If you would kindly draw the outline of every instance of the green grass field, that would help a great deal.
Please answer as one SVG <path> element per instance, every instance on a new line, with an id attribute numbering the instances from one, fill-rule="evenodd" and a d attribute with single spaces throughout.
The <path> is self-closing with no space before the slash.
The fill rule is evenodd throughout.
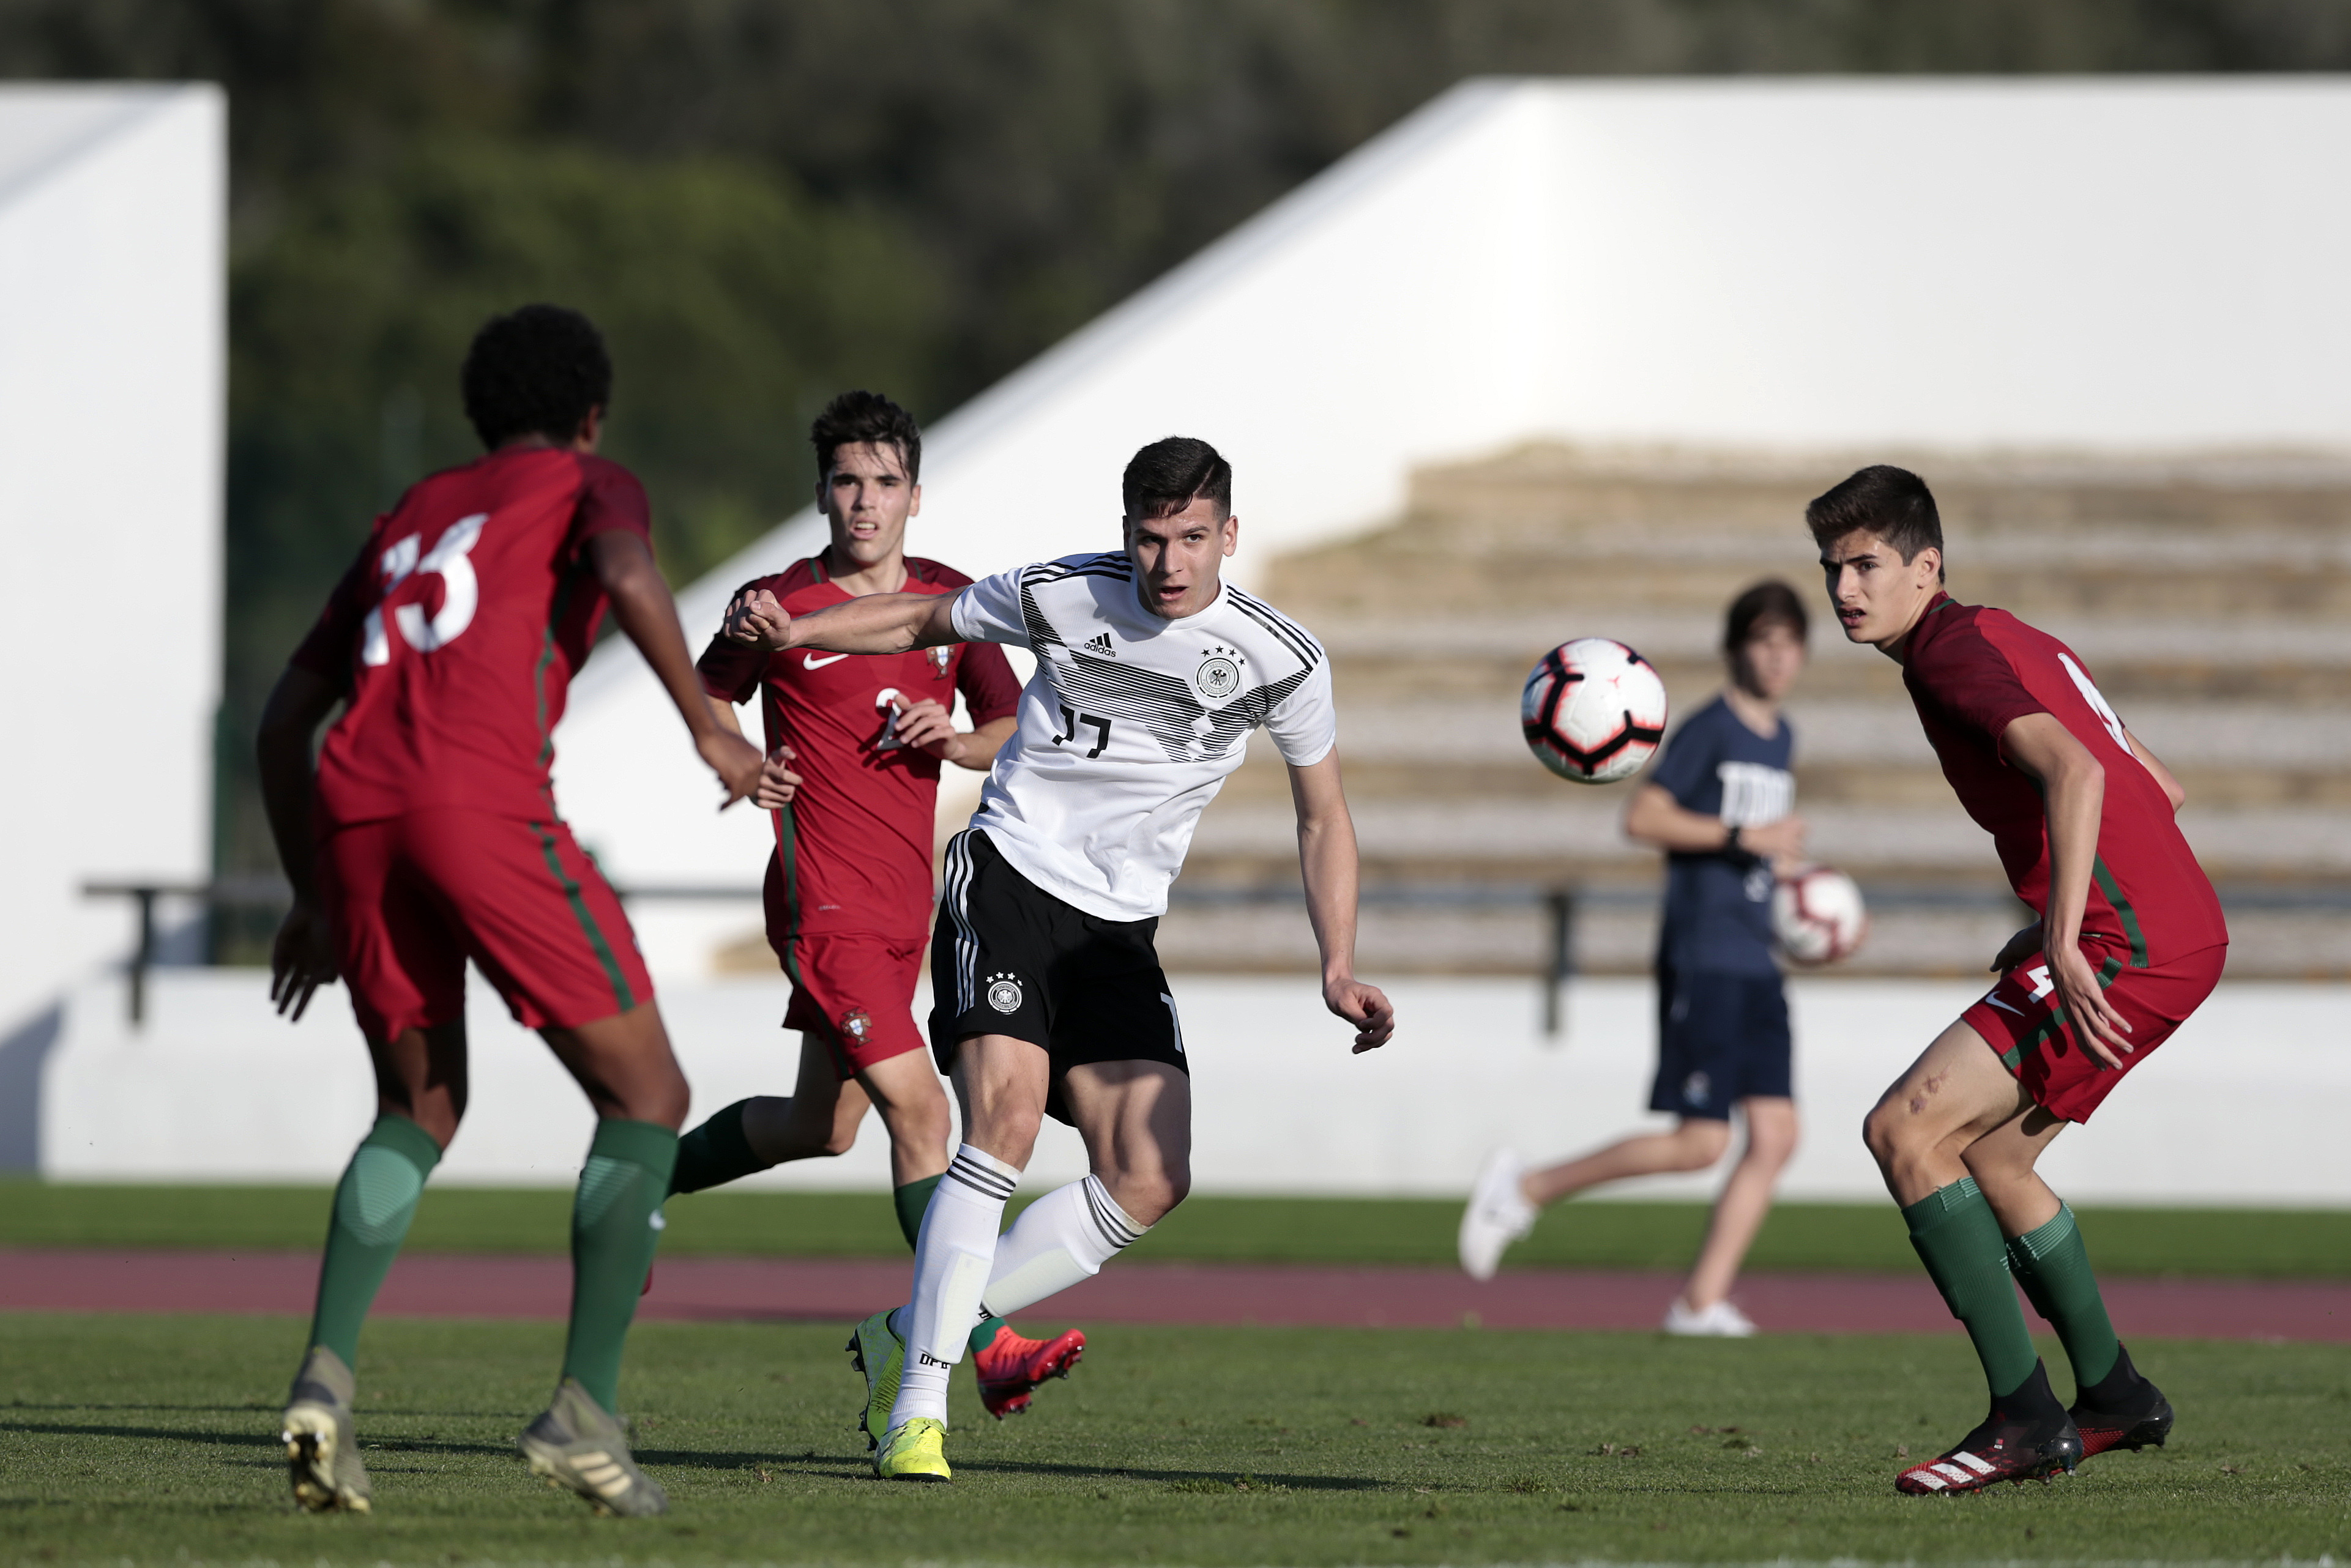
<path id="1" fill-rule="evenodd" d="M 108 1187 L 0 1182 L 0 1246 L 204 1246 L 313 1249 L 328 1227 L 325 1187 Z M 1453 1262 L 1453 1231 L 1461 1205 L 1437 1199 L 1244 1199 L 1196 1196 L 1127 1254 L 1194 1262 Z M 2257 1279 L 2351 1279 L 2351 1214 L 2339 1210 L 2241 1210 L 2238 1208 L 2085 1208 L 2082 1224 L 2102 1272 Z M 801 1258 L 899 1258 L 906 1252 L 884 1194 L 816 1192 L 702 1192 L 671 1203 L 662 1255 L 798 1255 Z M 1687 1267 L 1708 1224 L 1703 1204 L 1565 1204 L 1544 1213 L 1532 1236 L 1510 1250 L 1510 1267 Z M 546 1253 L 569 1247 L 569 1191 L 428 1186 L 408 1246 L 444 1253 Z M 1749 1257 L 1755 1270 L 1915 1270 L 1919 1265 L 1892 1204 L 1782 1204 Z"/>
<path id="2" fill-rule="evenodd" d="M 0 1245 L 311 1249 L 322 1239 L 329 1197 L 324 1188 L 75 1186 L 0 1183 Z M 1199 1197 L 1188 1201 L 1129 1254 L 1165 1260 L 1451 1264 L 1460 1206 L 1453 1201 Z M 2351 1211 L 2084 1209 L 2083 1224 L 2100 1270 L 2110 1274 L 2351 1278 Z M 664 1255 L 904 1256 L 886 1195 L 715 1192 L 673 1200 L 663 1246 Z M 1553 1207 L 1510 1257 L 1511 1267 L 1687 1267 L 1702 1236 L 1707 1209 L 1697 1204 L 1583 1202 Z M 564 1191 L 429 1187 L 407 1245 L 418 1250 L 547 1251 L 567 1247 L 569 1194 Z M 1749 1261 L 1754 1269 L 1917 1269 L 1896 1208 L 1886 1205 L 1785 1204 L 1773 1212 Z"/>
<path id="3" fill-rule="evenodd" d="M 1900 1447 L 1918 1456 L 1954 1439 L 1981 1408 L 1973 1359 L 1958 1335 L 1688 1343 L 1642 1335 L 1103 1328 L 1073 1378 L 1047 1387 L 1029 1418 L 985 1423 L 959 1375 L 952 1488 L 889 1487 L 867 1478 L 840 1327 L 647 1324 L 637 1330 L 622 1394 L 639 1420 L 638 1452 L 672 1493 L 675 1511 L 658 1521 L 604 1521 L 527 1477 L 510 1440 L 544 1399 L 559 1349 L 559 1325 L 386 1321 L 371 1326 L 360 1365 L 362 1449 L 376 1479 L 372 1517 L 305 1517 L 289 1505 L 275 1436 L 277 1398 L 300 1346 L 297 1319 L 0 1315 L 0 1563 L 1424 1563 L 1559 1561 L 2168 1561 L 2351 1556 L 2351 1347 L 2147 1342 L 2135 1348 L 2182 1413 L 2174 1445 L 2156 1453 L 2100 1457 L 2072 1479 L 1967 1498 L 1901 1499 L 1890 1490 Z"/>

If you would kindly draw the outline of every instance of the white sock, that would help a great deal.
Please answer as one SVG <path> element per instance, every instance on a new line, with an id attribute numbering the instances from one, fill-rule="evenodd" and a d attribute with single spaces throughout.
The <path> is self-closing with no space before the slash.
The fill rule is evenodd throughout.
<path id="1" fill-rule="evenodd" d="M 948 1372 L 963 1354 L 996 1253 L 1004 1208 L 1017 1184 L 1019 1170 L 967 1144 L 959 1148 L 927 1205 L 916 1243 L 914 1292 L 904 1317 L 906 1349 L 904 1375 L 889 1421 L 893 1427 L 921 1416 L 946 1421 Z"/>
<path id="2" fill-rule="evenodd" d="M 1055 1190 L 1028 1207 L 998 1244 L 985 1293 L 984 1313 L 1006 1318 L 1098 1272 L 1102 1266 L 1149 1228 L 1134 1221 L 1113 1199 L 1105 1185 L 1091 1173 L 1081 1181 Z"/>

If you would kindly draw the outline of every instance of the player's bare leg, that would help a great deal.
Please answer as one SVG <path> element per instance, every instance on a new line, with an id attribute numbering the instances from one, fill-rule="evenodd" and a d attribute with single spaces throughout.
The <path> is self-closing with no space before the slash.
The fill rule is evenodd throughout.
<path id="1" fill-rule="evenodd" d="M 1520 1193 L 1532 1206 L 1544 1207 L 1594 1186 L 1641 1176 L 1682 1173 L 1709 1168 L 1728 1151 L 1730 1134 L 1728 1121 L 1692 1117 L 1683 1119 L 1669 1132 L 1634 1135 L 1571 1161 L 1525 1174 L 1520 1184 Z"/>
<path id="2" fill-rule="evenodd" d="M 2029 1096 L 1979 1033 L 1962 1021 L 1947 1028 L 1885 1093 L 1865 1121 L 1864 1138 L 1896 1202 L 1906 1207 L 1970 1175 L 1965 1155 L 1973 1144 L 2004 1124 L 2020 1120 L 2035 1109 Z"/>
<path id="3" fill-rule="evenodd" d="M 571 1228 L 574 1289 L 561 1376 L 551 1405 L 520 1437 L 533 1472 L 607 1511 L 626 1515 L 657 1514 L 667 1510 L 663 1490 L 634 1465 L 618 1413 L 617 1383 L 625 1338 L 652 1263 L 690 1092 L 655 1006 L 647 1003 L 605 1019 L 539 1031 L 590 1101 L 599 1117 L 575 1200 Z"/>
<path id="4" fill-rule="evenodd" d="M 1714 1207 L 1705 1240 L 1682 1294 L 1682 1303 L 1692 1312 L 1701 1312 L 1726 1299 L 1746 1255 L 1771 1208 L 1780 1175 L 1797 1146 L 1800 1126 L 1793 1101 L 1782 1096 L 1755 1096 L 1740 1102 L 1746 1123 L 1746 1145 Z"/>
<path id="5" fill-rule="evenodd" d="M 1165 1062 L 1140 1061 L 1073 1066 L 1064 1077 L 1063 1092 L 1073 1122 L 1087 1147 L 1090 1167 L 1124 1213 L 1143 1227 L 1155 1224 L 1189 1195 L 1192 1105 L 1188 1075 Z"/>
<path id="6" fill-rule="evenodd" d="M 367 1041 L 378 1091 L 379 1116 L 339 1183 L 322 1262 L 308 1352 L 290 1390 L 281 1427 L 296 1500 L 309 1510 L 366 1511 L 371 1508 L 371 1486 L 360 1458 L 352 1421 L 357 1341 L 365 1317 L 406 1235 L 427 1177 L 457 1129 L 465 1107 L 467 1084 L 465 1026 L 462 1018 L 443 1025 L 406 1030 L 391 1039 Z"/>
<path id="7" fill-rule="evenodd" d="M 1729 1146 L 1728 1121 L 1686 1116 L 1669 1132 L 1636 1134 L 1560 1165 L 1528 1173 L 1514 1150 L 1495 1150 L 1479 1172 L 1460 1223 L 1457 1247 L 1463 1269 L 1475 1280 L 1491 1279 L 1507 1247 L 1530 1232 L 1541 1207 L 1594 1186 L 1635 1176 L 1700 1170 L 1716 1164 Z M 1750 1324 L 1735 1332 L 1752 1333 Z"/>
<path id="8" fill-rule="evenodd" d="M 2040 1314 L 2056 1329 L 2073 1367 L 2078 1392 L 2069 1414 L 2078 1427 L 2085 1458 L 2112 1449 L 2162 1446 L 2174 1418 L 2163 1394 L 2137 1370 L 2108 1318 L 2073 1212 L 2037 1173 L 2037 1160 L 2067 1124 L 2026 1100 L 2026 1108 L 1967 1143 L 1960 1157 L 2006 1238 L 2007 1269 Z M 1973 1062 L 1966 1042 L 1980 1040 L 1961 1023 L 1944 1037 L 1963 1034 L 1949 1061 Z M 1914 1068 L 1904 1081 L 1918 1092 L 1935 1076 Z M 1986 1083 L 1984 1099 L 1993 1103 L 1997 1085 Z M 1907 1113 L 1907 1100 L 1894 1114 Z"/>
<path id="9" fill-rule="evenodd" d="M 935 1450 L 944 1419 L 946 1371 L 960 1355 L 959 1329 L 984 1310 L 1016 1312 L 1089 1277 L 1182 1199 L 1189 1188 L 1189 1092 L 1184 1073 L 1164 1063 L 1134 1061 L 1073 1067 L 1062 1082 L 1070 1113 L 1090 1150 L 1090 1175 L 1032 1203 L 1008 1232 L 998 1237 L 1004 1206 L 1033 1151 L 1050 1087 L 1049 1056 L 1040 1047 L 1008 1037 L 982 1035 L 960 1041 L 954 1078 L 965 1109 L 966 1137 L 925 1215 L 918 1249 L 915 1291 L 902 1323 L 911 1353 L 886 1427 L 928 1445 L 925 1474 L 945 1475 Z M 883 1475 L 907 1475 L 894 1441 L 886 1441 L 876 1466 Z M 1074 1361 L 1083 1341 L 1066 1335 L 1068 1354 L 1039 1375 L 1060 1375 Z"/>
<path id="10" fill-rule="evenodd" d="M 1979 1353 L 1991 1403 L 1985 1419 L 1949 1451 L 1902 1472 L 1896 1488 L 1913 1494 L 1976 1490 L 1991 1483 L 2071 1472 L 2084 1455 L 2082 1434 L 2051 1389 L 2017 1301 L 2011 1275 L 2012 1235 L 1973 1171 L 1980 1164 L 2011 1216 L 2039 1214 L 2046 1190 L 2032 1166 L 2064 1124 L 2042 1113 L 1978 1032 L 1962 1020 L 1948 1028 L 1888 1090 L 1865 1121 L 1865 1139 L 1908 1225 L 1913 1247 Z"/>
<path id="11" fill-rule="evenodd" d="M 469 1091 L 466 1027 L 462 1018 L 443 1025 L 406 1030 L 390 1041 L 367 1041 L 378 1093 L 379 1114 L 399 1115 L 415 1123 L 444 1151 L 455 1135 L 466 1108 Z"/>
<path id="12" fill-rule="evenodd" d="M 600 1117 L 652 1123 L 674 1132 L 683 1124 L 690 1103 L 690 1089 L 673 1051 L 656 1005 L 648 1003 L 607 1018 L 570 1027 L 544 1029 L 538 1031 L 588 1097 Z"/>
<path id="13" fill-rule="evenodd" d="M 802 1159 L 837 1156 L 850 1151 L 871 1102 L 854 1080 L 842 1082 L 822 1040 L 803 1033 L 797 1081 L 789 1096 L 756 1096 L 740 1103 L 741 1134 L 759 1169 Z"/>
<path id="14" fill-rule="evenodd" d="M 744 1138 L 763 1169 L 799 1159 L 838 1156 L 851 1150 L 868 1109 L 878 1112 L 891 1140 L 893 1187 L 937 1176 L 946 1167 L 951 1123 L 946 1097 L 926 1052 L 911 1051 L 872 1064 L 846 1082 L 840 1078 L 831 1051 L 821 1040 L 804 1035 L 798 1078 L 792 1096 L 758 1096 L 742 1103 L 741 1124 Z"/>

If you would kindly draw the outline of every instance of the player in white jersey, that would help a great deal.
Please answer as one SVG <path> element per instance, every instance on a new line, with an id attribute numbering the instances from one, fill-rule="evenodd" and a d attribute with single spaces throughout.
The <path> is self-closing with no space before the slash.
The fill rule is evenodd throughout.
<path id="1" fill-rule="evenodd" d="M 1124 549 L 1026 566 L 946 596 L 868 595 L 792 620 L 768 594 L 747 592 L 729 608 L 726 634 L 760 646 L 867 653 L 980 640 L 1029 647 L 1038 662 L 970 828 L 952 842 L 933 949 L 932 1047 L 961 1101 L 965 1138 L 925 1213 L 910 1303 L 860 1323 L 850 1345 L 868 1380 L 865 1422 L 881 1477 L 944 1481 L 947 1374 L 982 1315 L 1016 1312 L 1089 1276 L 1180 1202 L 1189 1188 L 1190 1099 L 1180 1021 L 1152 941 L 1200 812 L 1241 760 L 1249 731 L 1267 727 L 1288 765 L 1298 817 L 1303 881 L 1330 1010 L 1354 1026 L 1357 1053 L 1385 1044 L 1395 1027 L 1387 998 L 1353 975 L 1359 856 L 1338 772 L 1329 660 L 1311 636 L 1259 600 L 1220 580 L 1220 560 L 1238 548 L 1229 466 L 1205 441 L 1172 437 L 1139 451 L 1123 475 Z M 1090 1175 L 1036 1201 L 999 1239 L 1002 1215 L 1047 1113 L 1076 1126 L 1089 1152 Z"/>

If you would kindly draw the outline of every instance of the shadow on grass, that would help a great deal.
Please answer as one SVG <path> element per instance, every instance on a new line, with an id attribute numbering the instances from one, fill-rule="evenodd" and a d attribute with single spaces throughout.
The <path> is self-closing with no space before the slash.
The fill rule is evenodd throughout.
<path id="1" fill-rule="evenodd" d="M 1244 1477 L 1253 1485 L 1298 1490 L 1375 1490 L 1391 1489 L 1395 1483 L 1356 1478 L 1283 1474 L 1231 1466 L 1212 1470 L 1145 1469 L 1134 1467 L 957 1459 L 956 1472 L 1082 1479 L 1122 1479 L 1149 1483 L 1210 1483 L 1228 1488 L 1237 1476 Z M 638 1449 L 635 1456 L 642 1464 L 717 1470 L 768 1470 L 778 1476 L 841 1479 L 872 1479 L 870 1458 L 865 1455 L 768 1454 L 715 1451 Z"/>
<path id="2" fill-rule="evenodd" d="M 1293 1474 L 1259 1470 L 1246 1466 L 1225 1467 L 1215 1469 L 1158 1469 L 1123 1466 L 1096 1466 L 1060 1463 L 956 1460 L 956 1469 L 965 1471 L 1095 1479 L 1124 1479 L 1156 1483 L 1210 1482 L 1228 1487 L 1238 1477 L 1248 1479 L 1251 1485 L 1301 1490 L 1364 1491 L 1393 1490 L 1398 1483 L 1357 1477 Z"/>
<path id="3" fill-rule="evenodd" d="M 62 1423 L 0 1422 L 0 1431 L 38 1435 L 63 1435 L 258 1448 L 277 1450 L 283 1442 L 276 1432 L 188 1429 L 162 1427 Z M 517 1451 L 511 1443 L 493 1444 L 412 1439 L 395 1439 L 381 1443 L 371 1438 L 362 1443 L 362 1453 L 371 1454 L 379 1450 L 393 1451 L 511 1455 Z"/>
<path id="4" fill-rule="evenodd" d="M 277 1412 L 281 1405 L 253 1402 L 235 1405 L 148 1402 L 131 1403 L 99 1403 L 83 1400 L 51 1402 L 12 1400 L 0 1408 L 14 1411 L 176 1411 L 180 1412 L 237 1415 Z"/>

